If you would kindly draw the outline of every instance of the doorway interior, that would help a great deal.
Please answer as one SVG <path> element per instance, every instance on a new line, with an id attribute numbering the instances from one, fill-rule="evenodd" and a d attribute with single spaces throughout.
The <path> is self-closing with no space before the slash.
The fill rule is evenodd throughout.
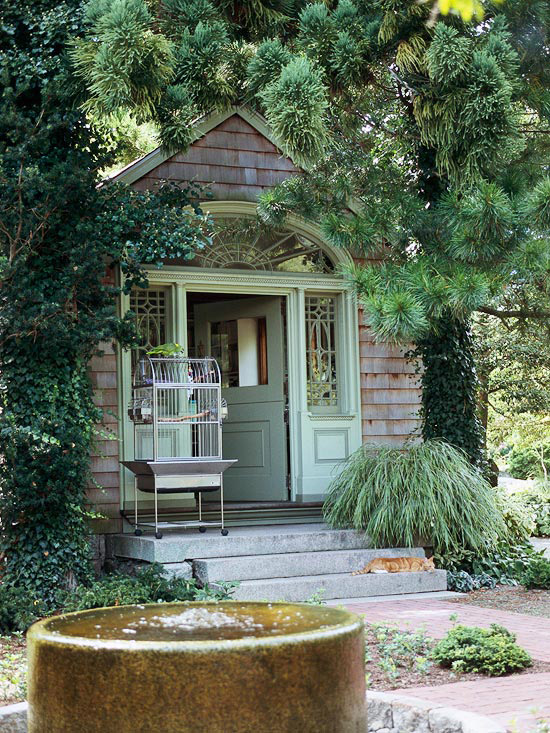
<path id="1" fill-rule="evenodd" d="M 136 352 L 122 351 L 118 356 L 121 379 L 118 408 L 124 416 L 130 395 L 132 368 L 140 354 L 161 343 L 173 341 L 184 345 L 189 356 L 210 353 L 221 361 L 225 380 L 224 395 L 229 405 L 229 419 L 224 423 L 224 455 L 240 461 L 230 477 L 228 509 L 235 520 L 253 524 L 268 520 L 284 522 L 318 521 L 327 489 L 342 460 L 361 444 L 361 425 L 357 307 L 349 287 L 336 276 L 320 274 L 186 268 L 175 266 L 149 272 L 150 287 L 122 297 L 121 311 L 134 311 L 142 342 Z M 124 468 L 121 472 L 121 512 L 133 511 L 133 479 Z M 133 424 L 125 417 L 123 421 L 122 455 L 129 461 L 133 458 Z M 195 508 L 172 496 L 162 503 L 161 513 L 193 512 Z M 138 495 L 139 512 L 147 513 L 151 509 L 149 496 Z"/>
<path id="2" fill-rule="evenodd" d="M 287 349 L 286 296 L 187 292 L 187 342 L 189 357 L 213 356 L 219 362 L 222 378 L 222 396 L 228 403 L 228 416 L 222 427 L 223 457 L 237 459 L 237 463 L 224 476 L 225 499 L 232 503 L 286 503 L 291 501 Z"/>

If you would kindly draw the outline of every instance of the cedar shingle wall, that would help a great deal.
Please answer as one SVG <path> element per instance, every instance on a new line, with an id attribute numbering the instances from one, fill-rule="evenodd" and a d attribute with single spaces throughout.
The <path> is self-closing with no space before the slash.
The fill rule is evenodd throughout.
<path id="1" fill-rule="evenodd" d="M 282 156 L 281 151 L 238 115 L 233 115 L 194 143 L 186 153 L 176 154 L 134 183 L 135 188 L 145 190 L 157 184 L 159 180 L 192 181 L 209 186 L 216 200 L 238 200 L 255 201 L 262 192 L 293 174 L 299 172 L 289 159 Z"/>
<path id="2" fill-rule="evenodd" d="M 104 355 L 93 357 L 89 366 L 91 379 L 94 390 L 94 401 L 103 411 L 103 424 L 96 427 L 101 433 L 91 454 L 91 465 L 93 480 L 86 492 L 90 506 L 94 511 L 102 515 L 101 519 L 92 520 L 93 532 L 100 533 L 121 531 L 122 526 L 119 512 L 120 492 L 119 451 L 118 396 L 117 361 L 114 346 L 110 343 L 104 343 L 99 346 Z M 114 284 L 112 270 L 105 279 Z M 103 433 L 110 435 L 113 439 L 102 438 Z"/>
<path id="3" fill-rule="evenodd" d="M 404 357 L 405 349 L 375 342 L 369 329 L 364 323 L 362 310 L 359 314 L 362 432 L 364 442 L 374 442 L 400 446 L 412 435 L 418 432 L 420 425 L 418 414 L 420 403 L 420 388 L 414 365 L 408 362 Z"/>

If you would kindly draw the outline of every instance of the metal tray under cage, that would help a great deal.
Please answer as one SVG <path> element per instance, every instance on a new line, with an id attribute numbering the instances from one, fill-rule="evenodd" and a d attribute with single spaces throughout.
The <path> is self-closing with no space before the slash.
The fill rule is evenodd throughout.
<path id="1" fill-rule="evenodd" d="M 237 461 L 222 459 L 222 422 L 227 413 L 225 402 L 221 396 L 221 379 L 219 366 L 213 358 L 194 359 L 178 356 L 167 357 L 147 356 L 141 359 L 135 371 L 128 414 L 134 425 L 134 460 L 121 463 L 134 473 L 134 525 L 136 534 L 142 534 L 140 527 L 154 527 L 156 538 L 162 537 L 161 528 L 197 527 L 204 532 L 208 526 L 220 526 L 224 536 L 228 533 L 224 526 L 223 472 Z M 158 522 L 158 494 L 194 493 L 197 498 L 199 520 L 195 521 Z M 202 492 L 220 490 L 220 522 L 202 522 Z M 154 494 L 154 522 L 138 521 L 137 490 Z"/>

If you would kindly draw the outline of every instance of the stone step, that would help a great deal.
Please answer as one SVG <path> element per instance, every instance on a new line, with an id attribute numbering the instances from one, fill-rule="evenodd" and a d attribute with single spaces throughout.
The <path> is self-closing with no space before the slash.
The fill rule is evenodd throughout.
<path id="1" fill-rule="evenodd" d="M 225 537 L 221 536 L 219 529 L 210 529 L 204 535 L 195 530 L 166 531 L 162 539 L 158 540 L 152 535 L 144 535 L 137 537 L 132 534 L 114 535 L 110 541 L 114 556 L 151 562 L 176 563 L 191 559 L 202 558 L 227 557 L 312 552 L 335 550 L 367 549 L 370 545 L 364 533 L 353 530 L 334 530 L 323 524 L 288 524 L 239 527 L 229 527 L 229 534 Z"/>
<path id="2" fill-rule="evenodd" d="M 193 575 L 205 584 L 221 580 L 232 581 L 322 575 L 338 573 L 350 573 L 360 569 L 375 557 L 425 556 L 423 548 L 399 548 L 395 549 L 368 549 L 283 553 L 258 556 L 250 555 L 231 557 L 201 558 L 193 561 Z"/>
<path id="3" fill-rule="evenodd" d="M 348 599 L 353 598 L 438 591 L 447 590 L 446 571 L 438 570 L 431 572 L 369 574 L 356 576 L 346 573 L 340 573 L 283 578 L 247 580 L 241 581 L 233 596 L 238 600 L 262 600 L 273 601 L 282 600 L 299 602 L 310 599 L 318 594 L 325 600 L 344 598 Z"/>

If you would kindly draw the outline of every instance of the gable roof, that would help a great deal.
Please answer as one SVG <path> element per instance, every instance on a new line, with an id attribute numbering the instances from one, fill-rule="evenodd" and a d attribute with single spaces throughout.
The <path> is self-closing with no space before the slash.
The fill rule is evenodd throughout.
<path id="1" fill-rule="evenodd" d="M 121 181 L 141 189 L 147 189 L 161 180 L 192 181 L 208 186 L 216 199 L 257 201 L 259 195 L 289 177 L 300 173 L 305 169 L 296 165 L 289 156 L 284 153 L 265 119 L 258 113 L 246 107 L 234 107 L 222 112 L 214 112 L 197 119 L 194 125 L 191 143 L 185 152 L 168 155 L 159 147 L 109 177 L 107 181 Z M 350 213 L 358 214 L 362 208 L 358 201 L 350 200 L 348 206 Z"/>
<path id="2" fill-rule="evenodd" d="M 288 167 L 289 173 L 299 172 L 299 168 L 293 164 L 290 158 L 283 153 L 277 141 L 273 135 L 265 119 L 259 114 L 245 107 L 235 107 L 222 112 L 214 112 L 197 119 L 193 127 L 191 142 L 187 152 L 201 139 L 231 118 L 237 116 L 261 136 L 271 143 L 273 152 L 290 163 Z M 144 156 L 129 164 L 119 171 L 109 176 L 108 181 L 119 181 L 131 184 L 146 176 L 162 164 L 175 157 L 184 158 L 186 153 L 171 155 L 167 154 L 159 147 Z"/>

